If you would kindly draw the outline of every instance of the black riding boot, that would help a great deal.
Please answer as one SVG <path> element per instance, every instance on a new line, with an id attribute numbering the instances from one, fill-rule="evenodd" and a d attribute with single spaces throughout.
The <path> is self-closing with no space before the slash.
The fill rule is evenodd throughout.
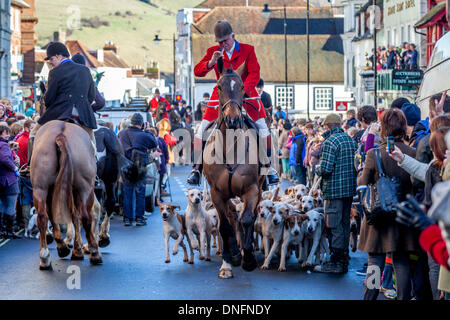
<path id="1" fill-rule="evenodd" d="M 187 180 L 187 183 L 191 185 L 200 185 L 201 180 L 202 164 L 202 156 L 204 148 L 205 142 L 198 138 L 199 137 L 194 137 L 194 163 L 196 163 L 193 168 Z"/>
<path id="2" fill-rule="evenodd" d="M 0 213 L 0 239 L 3 239 L 4 237 L 4 220 L 3 218 L 4 214 L 2 213 Z"/>
<path id="3" fill-rule="evenodd" d="M 271 161 L 270 161 L 272 149 L 271 146 L 271 136 L 269 136 L 265 139 L 267 139 L 267 147 L 266 151 L 267 153 L 268 163 L 262 166 L 268 169 L 267 177 L 268 183 L 268 185 L 278 184 L 279 182 L 280 181 L 278 176 L 273 168 L 271 168 Z"/>
<path id="4" fill-rule="evenodd" d="M 13 228 L 15 219 L 15 215 L 10 215 L 4 214 L 4 216 L 3 217 L 5 222 L 4 223 L 5 227 L 4 238 L 11 239 L 21 239 L 22 237 L 18 235 L 15 234 Z"/>

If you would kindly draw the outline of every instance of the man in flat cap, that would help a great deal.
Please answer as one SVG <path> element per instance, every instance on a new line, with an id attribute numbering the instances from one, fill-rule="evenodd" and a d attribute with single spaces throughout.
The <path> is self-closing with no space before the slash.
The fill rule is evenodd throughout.
<path id="1" fill-rule="evenodd" d="M 356 170 L 354 164 L 354 159 L 357 148 L 357 144 L 341 127 L 341 120 L 338 114 L 331 113 L 324 119 L 323 126 L 328 130 L 323 134 L 324 140 L 322 145 L 320 162 L 316 169 L 316 174 L 322 178 L 322 188 L 326 218 L 325 220 L 327 228 L 331 231 L 332 236 L 330 245 L 331 253 L 331 257 L 330 261 L 320 266 L 316 266 L 314 270 L 318 272 L 342 274 L 348 272 L 348 253 L 350 230 L 350 214 L 353 198 L 356 193 Z"/>
<path id="2" fill-rule="evenodd" d="M 218 20 L 214 26 L 215 40 L 218 44 L 207 49 L 206 55 L 202 59 L 194 68 L 194 74 L 198 77 L 205 77 L 210 71 L 214 70 L 217 81 L 220 75 L 217 65 L 219 58 L 223 58 L 223 64 L 224 70 L 231 67 L 234 71 L 243 67 L 241 77 L 244 84 L 245 97 L 255 98 L 259 96 L 255 88 L 260 79 L 260 67 L 256 56 L 254 47 L 248 44 L 240 43 L 236 40 L 231 26 L 229 22 L 225 20 Z M 270 159 L 271 141 L 270 132 L 265 121 L 266 115 L 264 107 L 260 99 L 246 101 L 243 106 L 260 131 L 260 135 L 267 140 L 267 152 Z M 201 124 L 194 138 L 194 156 L 201 154 L 203 134 L 208 125 L 218 117 L 218 102 L 213 102 L 219 99 L 216 85 L 211 96 L 211 101 L 209 103 L 203 116 Z M 188 184 L 198 185 L 200 181 L 202 166 L 198 163 L 203 159 L 195 159 L 196 164 L 188 179 Z M 269 184 L 277 183 L 279 179 L 275 174 L 274 170 L 270 170 L 268 176 Z"/>
<path id="3" fill-rule="evenodd" d="M 53 120 L 76 120 L 88 133 L 93 143 L 93 151 L 95 154 L 95 138 L 92 130 L 97 128 L 94 112 L 91 106 L 96 94 L 94 81 L 88 68 L 72 61 L 68 50 L 64 44 L 59 42 L 52 42 L 47 49 L 47 56 L 45 59 L 51 65 L 52 69 L 49 73 L 48 80 L 48 88 L 45 94 L 45 101 L 46 111 L 40 118 L 37 124 L 30 134 L 31 143 L 29 153 L 30 160 L 35 136 L 40 127 L 46 123 Z"/>

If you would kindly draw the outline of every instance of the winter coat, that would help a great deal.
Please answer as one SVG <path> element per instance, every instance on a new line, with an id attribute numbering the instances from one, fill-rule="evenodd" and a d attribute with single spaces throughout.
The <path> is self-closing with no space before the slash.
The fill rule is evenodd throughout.
<path id="1" fill-rule="evenodd" d="M 88 68 L 79 64 L 73 62 L 69 58 L 66 62 L 51 70 L 49 74 L 48 89 L 45 95 L 45 104 L 47 109 L 38 122 L 41 126 L 52 120 L 64 120 L 71 119 L 75 108 L 81 124 L 89 128 L 96 129 L 97 127 L 93 108 L 91 106 L 96 94 L 94 81 Z"/>
<path id="2" fill-rule="evenodd" d="M 426 173 L 425 180 L 425 191 L 424 204 L 428 206 L 431 206 L 432 202 L 431 193 L 432 189 L 437 183 L 442 182 L 442 178 L 441 173 L 443 172 L 437 163 L 432 163 L 429 167 Z"/>
<path id="3" fill-rule="evenodd" d="M 285 130 L 283 130 L 283 131 L 279 138 L 278 143 L 278 149 L 282 151 L 282 155 L 280 157 L 281 159 L 285 158 L 289 158 L 290 151 L 287 147 L 286 149 L 286 144 L 288 140 L 289 136 L 289 131 Z"/>
<path id="4" fill-rule="evenodd" d="M 289 166 L 302 166 L 303 168 L 303 160 L 305 156 L 305 136 L 301 133 L 293 138 L 289 156 Z"/>
<path id="5" fill-rule="evenodd" d="M 376 227 L 368 224 L 365 216 L 364 216 L 361 227 L 360 238 L 358 245 L 358 249 L 365 252 L 382 254 L 391 252 L 404 251 L 417 251 L 420 247 L 418 241 L 419 235 L 417 231 L 413 229 L 400 224 L 393 220 L 389 223 L 380 227 Z M 407 194 L 412 193 L 412 185 L 410 175 L 404 170 L 399 168 L 396 162 L 386 153 L 386 144 L 384 141 L 379 147 L 384 173 L 389 177 L 399 177 L 400 179 L 402 188 L 399 201 L 404 201 Z M 376 183 L 379 177 L 373 148 L 367 154 L 364 168 L 362 174 L 358 180 L 358 185 L 367 185 Z M 414 157 L 416 153 L 414 149 L 401 142 L 395 142 L 396 146 L 405 154 Z"/>
<path id="6" fill-rule="evenodd" d="M 13 159 L 13 155 L 7 141 L 1 138 L 0 139 L 0 194 L 3 195 L 16 194 L 17 184 L 19 179 L 15 173 L 16 169 L 17 169 Z"/>
<path id="7" fill-rule="evenodd" d="M 339 199 L 349 197 L 353 197 L 356 193 L 356 170 L 354 164 L 354 159 L 357 148 L 356 142 L 347 134 L 341 128 L 337 127 L 327 131 L 322 135 L 325 139 L 321 147 L 321 160 L 316 170 L 316 174 L 322 177 L 321 187 L 324 200 Z"/>

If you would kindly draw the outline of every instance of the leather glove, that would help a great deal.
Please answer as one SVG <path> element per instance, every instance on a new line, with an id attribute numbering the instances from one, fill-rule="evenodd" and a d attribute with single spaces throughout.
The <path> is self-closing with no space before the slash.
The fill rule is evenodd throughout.
<path id="1" fill-rule="evenodd" d="M 405 201 L 400 204 L 397 204 L 397 214 L 396 221 L 409 227 L 412 227 L 422 231 L 431 225 L 435 224 L 435 221 L 428 217 L 426 214 L 414 198 L 414 197 L 408 194 L 407 197 L 408 201 Z"/>

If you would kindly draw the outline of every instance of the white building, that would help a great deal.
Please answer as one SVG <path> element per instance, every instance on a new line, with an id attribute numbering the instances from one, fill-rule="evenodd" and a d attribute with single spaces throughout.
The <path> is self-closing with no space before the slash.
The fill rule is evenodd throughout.
<path id="1" fill-rule="evenodd" d="M 11 65 L 10 48 L 11 37 L 10 20 L 10 0 L 0 0 L 0 97 L 10 97 L 11 93 L 11 80 L 10 69 Z"/>
<path id="2" fill-rule="evenodd" d="M 206 52 L 207 48 L 216 44 L 212 32 L 215 21 L 222 19 L 228 20 L 232 25 L 237 41 L 250 44 L 254 46 L 261 69 L 260 73 L 265 82 L 265 91 L 272 95 L 273 106 L 288 107 L 288 112 L 296 117 L 306 118 L 308 106 L 307 101 L 307 66 L 306 6 L 287 7 L 287 39 L 288 87 L 285 86 L 285 56 L 284 35 L 280 7 L 275 7 L 269 18 L 264 17 L 262 13 L 263 6 L 229 7 L 215 7 L 202 16 L 196 23 L 191 25 L 190 36 L 190 47 L 186 48 L 184 61 L 193 61 L 192 68 L 199 62 Z M 311 6 L 310 13 L 310 64 L 309 107 L 310 117 L 317 115 L 323 115 L 336 110 L 336 103 L 347 102 L 351 99 L 351 93 L 345 92 L 344 83 L 344 54 L 342 46 L 343 16 L 335 16 L 330 7 L 315 8 Z M 191 77 L 187 83 L 191 83 L 189 94 L 191 98 L 190 103 L 195 107 L 202 99 L 203 94 L 207 92 L 211 93 L 216 82 L 214 72 L 210 72 L 206 78 Z"/>

